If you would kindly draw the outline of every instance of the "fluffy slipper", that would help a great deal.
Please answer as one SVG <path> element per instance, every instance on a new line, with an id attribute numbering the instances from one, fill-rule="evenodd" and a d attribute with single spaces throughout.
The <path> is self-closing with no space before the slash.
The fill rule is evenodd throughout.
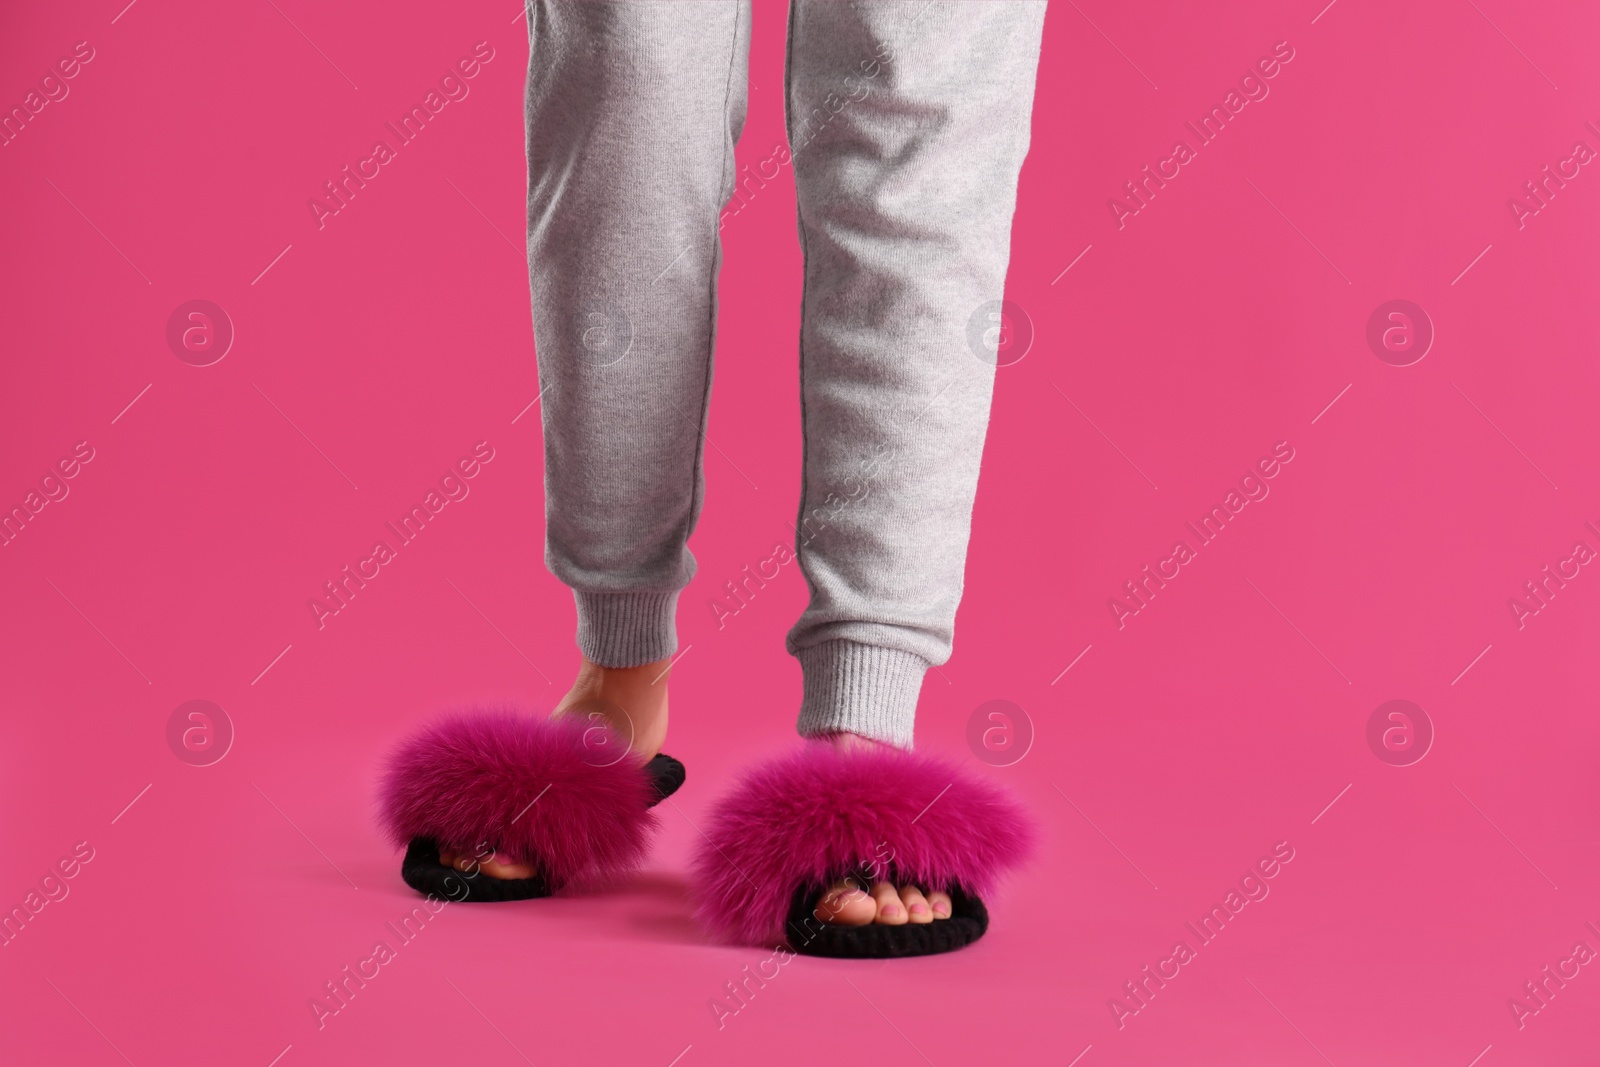
<path id="1" fill-rule="evenodd" d="M 406 850 L 401 877 L 418 892 L 455 901 L 503 901 L 545 896 L 574 881 L 630 870 L 642 860 L 656 818 L 648 809 L 676 790 L 686 778 L 682 764 L 663 753 L 646 762 L 628 752 L 618 735 L 575 717 L 537 718 L 507 708 L 445 715 L 406 739 L 390 757 L 380 785 L 381 822 L 389 839 Z M 536 875 L 523 879 L 496 879 L 479 871 L 461 872 L 438 862 L 440 848 L 484 860 L 494 851 L 535 868 Z"/>
<path id="2" fill-rule="evenodd" d="M 1002 872 L 1026 859 L 1035 837 L 1030 819 L 1006 791 L 945 761 L 919 753 L 874 749 L 843 751 L 821 742 L 762 766 L 746 776 L 715 808 L 693 864 L 699 919 L 728 941 L 769 944 L 785 939 L 795 951 L 811 955 L 882 958 L 942 953 L 969 944 L 985 933 L 989 917 L 978 895 L 988 891 Z M 845 926 L 826 924 L 813 917 L 816 904 L 829 886 L 847 877 L 867 886 L 880 880 L 951 893 L 953 916 L 924 924 Z"/>

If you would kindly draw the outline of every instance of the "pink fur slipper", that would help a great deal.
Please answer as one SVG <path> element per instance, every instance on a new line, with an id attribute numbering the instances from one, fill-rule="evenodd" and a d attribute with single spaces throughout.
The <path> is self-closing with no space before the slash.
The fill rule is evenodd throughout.
<path id="1" fill-rule="evenodd" d="M 699 918 L 725 940 L 764 944 L 785 938 L 798 953 L 858 957 L 910 956 L 953 950 L 978 939 L 987 927 L 987 914 L 977 894 L 987 892 L 1002 872 L 1020 863 L 1032 851 L 1033 826 L 1018 802 L 1000 787 L 933 756 L 889 749 L 840 750 L 826 743 L 814 743 L 751 771 L 715 809 L 693 864 Z M 846 877 L 865 885 L 884 880 L 952 893 L 953 916 L 924 924 L 843 926 L 822 923 L 811 914 L 825 888 Z"/>
<path id="2" fill-rule="evenodd" d="M 510 708 L 445 714 L 406 739 L 389 757 L 380 787 L 380 820 L 388 838 L 408 852 L 402 866 L 403 880 L 421 892 L 454 900 L 502 900 L 544 896 L 571 882 L 634 868 L 642 859 L 656 818 L 648 809 L 684 782 L 684 767 L 670 756 L 660 755 L 648 762 L 628 752 L 626 743 L 608 729 L 577 717 L 539 718 Z M 439 863 L 441 848 L 485 861 L 493 852 L 536 868 L 535 876 L 523 879 L 495 879 L 475 869 L 462 873 Z"/>

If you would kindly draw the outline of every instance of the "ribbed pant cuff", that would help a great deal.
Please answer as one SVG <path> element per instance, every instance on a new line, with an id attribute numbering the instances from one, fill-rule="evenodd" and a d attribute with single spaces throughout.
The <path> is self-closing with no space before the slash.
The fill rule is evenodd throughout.
<path id="1" fill-rule="evenodd" d="M 590 592 L 574 590 L 577 612 L 577 643 L 583 655 L 596 665 L 612 668 L 634 667 L 670 657 L 676 650 L 675 609 L 679 592 Z"/>
<path id="2" fill-rule="evenodd" d="M 806 738 L 837 732 L 850 732 L 907 749 L 912 748 L 915 710 L 923 677 L 930 664 L 910 652 L 833 639 L 795 653 L 803 671 L 804 693 L 798 724 L 799 733 Z"/>

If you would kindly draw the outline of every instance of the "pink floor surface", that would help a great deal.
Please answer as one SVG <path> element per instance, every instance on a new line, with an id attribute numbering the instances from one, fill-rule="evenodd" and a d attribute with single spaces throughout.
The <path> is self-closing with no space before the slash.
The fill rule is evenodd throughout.
<path id="1" fill-rule="evenodd" d="M 641 877 L 595 897 L 444 910 L 410 941 L 391 928 L 415 905 L 371 817 L 376 761 L 397 736 L 439 706 L 489 698 L 550 706 L 575 665 L 570 596 L 543 570 L 538 396 L 522 257 L 521 91 L 527 29 L 515 3 L 314 5 L 303 0 L 95 0 L 10 10 L 0 42 L 0 108 L 23 108 L 0 149 L 4 252 L 0 505 L 34 509 L 0 551 L 5 697 L 0 729 L 0 908 L 22 908 L 0 946 L 0 1061 L 9 1064 L 748 1064 L 1568 1065 L 1600 1062 L 1600 826 L 1597 809 L 1600 468 L 1595 430 L 1600 112 L 1594 5 L 1466 0 L 1131 5 L 1061 0 L 1051 6 L 1007 296 L 1028 352 L 1000 370 L 954 658 L 924 686 L 918 744 L 1016 788 L 1042 820 L 1043 856 L 995 898 L 990 936 L 954 956 L 882 964 L 794 959 L 739 1001 L 727 993 L 773 951 L 710 945 L 691 921 L 684 875 L 699 821 L 739 767 L 791 746 L 800 675 L 780 642 L 805 593 L 793 566 L 729 618 L 709 606 L 724 584 L 789 539 L 798 486 L 797 278 L 792 181 L 786 167 L 730 218 L 699 577 L 684 597 L 670 749 L 691 771 Z M 321 625 L 307 604 L 476 447 L 493 457 L 418 538 Z M 308 204 L 473 48 L 491 56 L 421 136 L 321 224 Z M 783 6 L 759 0 L 742 162 L 769 160 L 781 140 Z M 395 957 L 320 1014 L 311 1004 L 381 941 Z M 1235 104 L 1223 133 L 1204 143 L 1188 124 Z M 1192 529 L 1213 506 L 1238 509 L 1212 541 Z M 1229 919 L 1210 941 L 1193 931 L 1215 903 Z"/>

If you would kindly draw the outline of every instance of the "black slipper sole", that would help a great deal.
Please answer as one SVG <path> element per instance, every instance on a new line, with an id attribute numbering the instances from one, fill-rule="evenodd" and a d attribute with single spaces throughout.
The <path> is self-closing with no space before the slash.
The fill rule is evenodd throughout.
<path id="1" fill-rule="evenodd" d="M 823 891 L 802 885 L 795 893 L 785 926 L 790 946 L 799 954 L 836 958 L 870 959 L 901 958 L 946 953 L 962 948 L 979 939 L 987 930 L 989 916 L 981 900 L 958 887 L 951 887 L 952 911 L 951 917 L 921 924 L 845 926 L 823 923 L 814 917 L 814 911 Z"/>
<path id="2" fill-rule="evenodd" d="M 430 838 L 415 838 L 410 843 L 402 862 L 401 875 L 406 884 L 425 895 L 455 902 L 500 902 L 549 897 L 553 891 L 540 874 L 522 879 L 498 879 L 479 872 L 468 874 L 440 863 L 437 843 Z M 644 768 L 656 795 L 649 806 L 653 807 L 677 791 L 687 778 L 683 763 L 662 752 L 648 761 Z"/>

